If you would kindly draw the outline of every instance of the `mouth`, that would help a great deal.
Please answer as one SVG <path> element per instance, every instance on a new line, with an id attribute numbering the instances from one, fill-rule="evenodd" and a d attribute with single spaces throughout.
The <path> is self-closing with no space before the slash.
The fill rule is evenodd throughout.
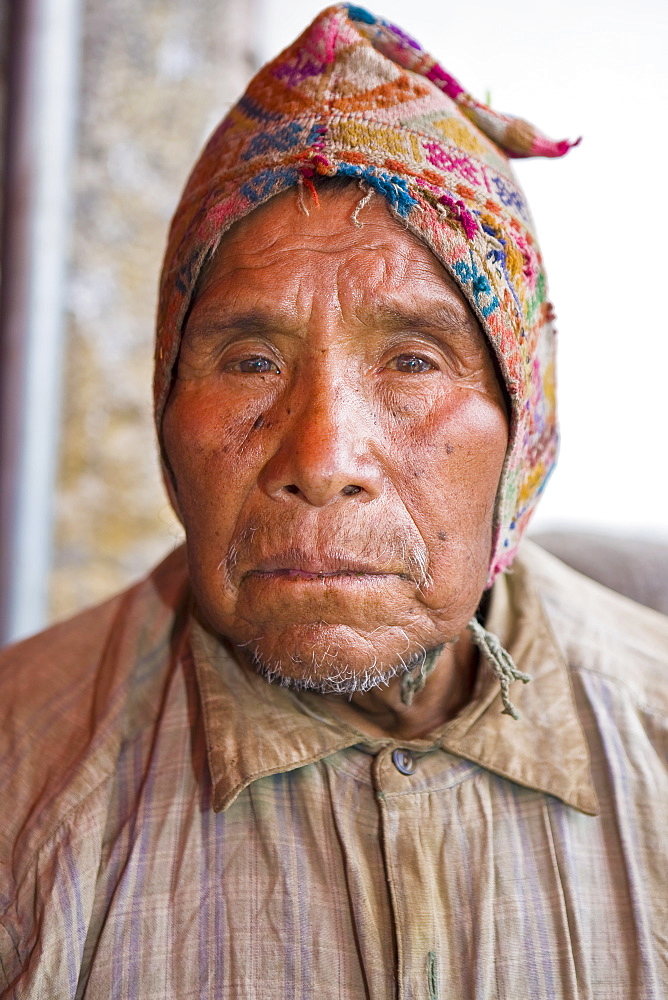
<path id="1" fill-rule="evenodd" d="M 328 547 L 306 545 L 302 543 L 290 544 L 286 537 L 280 547 L 274 547 L 276 540 L 272 538 L 260 539 L 255 530 L 246 538 L 242 536 L 231 547 L 226 559 L 222 561 L 219 568 L 224 568 L 227 579 L 235 587 L 248 583 L 271 583 L 288 585 L 371 586 L 385 584 L 391 580 L 406 582 L 421 586 L 428 579 L 428 558 L 418 545 L 408 546 L 403 538 L 396 540 L 391 537 L 381 538 L 372 546 L 367 538 L 356 553 L 353 545 L 335 545 L 332 538 Z"/>
<path id="2" fill-rule="evenodd" d="M 283 552 L 261 560 L 243 575 L 243 579 L 250 577 L 269 579 L 284 579 L 290 581 L 329 581 L 342 582 L 367 578 L 378 578 L 392 576 L 405 577 L 399 567 L 385 567 L 342 554 L 319 557 L 306 553 L 293 551 Z"/>
<path id="3" fill-rule="evenodd" d="M 337 570 L 308 570 L 301 568 L 294 568 L 280 567 L 273 570 L 253 570 L 247 573 L 245 577 L 255 577 L 267 579 L 283 579 L 299 581 L 350 580 L 372 577 L 382 577 L 401 574 L 391 574 L 383 571 L 348 568 Z"/>

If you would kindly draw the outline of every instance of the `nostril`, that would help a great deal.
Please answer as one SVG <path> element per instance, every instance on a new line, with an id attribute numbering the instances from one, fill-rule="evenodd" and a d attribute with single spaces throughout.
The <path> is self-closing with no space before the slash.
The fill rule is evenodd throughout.
<path id="1" fill-rule="evenodd" d="M 354 495 L 361 492 L 361 487 L 357 485 L 348 485 L 341 490 L 342 494 L 347 495 Z"/>
<path id="2" fill-rule="evenodd" d="M 289 484 L 284 487 L 286 491 L 292 494 L 299 494 L 299 487 L 293 484 Z"/>

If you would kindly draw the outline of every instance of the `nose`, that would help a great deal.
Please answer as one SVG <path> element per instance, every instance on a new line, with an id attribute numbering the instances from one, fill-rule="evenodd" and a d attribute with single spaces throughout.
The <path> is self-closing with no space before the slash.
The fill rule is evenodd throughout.
<path id="1" fill-rule="evenodd" d="M 278 447 L 263 469 L 259 479 L 260 486 L 267 495 L 277 499 L 295 497 L 317 508 L 354 498 L 359 502 L 367 502 L 376 498 L 382 490 L 383 472 L 372 450 L 373 423 L 365 400 L 347 386 L 337 386 L 331 377 L 321 374 L 284 402 L 285 418 Z"/>

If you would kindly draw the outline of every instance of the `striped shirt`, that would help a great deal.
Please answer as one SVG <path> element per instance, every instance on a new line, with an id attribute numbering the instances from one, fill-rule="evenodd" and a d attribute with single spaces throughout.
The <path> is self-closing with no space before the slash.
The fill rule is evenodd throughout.
<path id="1" fill-rule="evenodd" d="M 322 697 L 280 689 L 239 665 L 220 642 L 191 618 L 183 551 L 176 552 L 137 588 L 0 654 L 0 997 L 117 1000 L 252 998 L 256 1000 L 486 1000 L 490 998 L 658 1000 L 668 994 L 668 620 L 598 586 L 526 542 L 513 570 L 495 584 L 487 623 L 533 680 L 511 691 L 521 720 L 502 715 L 498 685 L 482 665 L 471 704 L 430 738 L 402 744 L 371 738 L 336 719 Z"/>

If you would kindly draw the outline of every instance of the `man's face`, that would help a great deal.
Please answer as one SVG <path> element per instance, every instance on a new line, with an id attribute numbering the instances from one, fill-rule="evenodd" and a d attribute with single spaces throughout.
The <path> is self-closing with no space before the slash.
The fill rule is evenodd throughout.
<path id="1" fill-rule="evenodd" d="M 276 197 L 235 225 L 224 238 L 190 311 L 163 425 L 164 444 L 174 481 L 175 502 L 185 527 L 192 585 L 199 609 L 210 627 L 247 651 L 267 671 L 286 680 L 326 690 L 365 688 L 386 678 L 418 653 L 459 636 L 474 612 L 484 587 L 490 557 L 494 503 L 507 445 L 507 421 L 503 397 L 478 323 L 455 285 L 431 252 L 396 222 L 379 196 L 361 211 L 361 227 L 353 222 L 358 189 L 323 189 L 320 207 L 301 212 L 294 190 Z"/>

